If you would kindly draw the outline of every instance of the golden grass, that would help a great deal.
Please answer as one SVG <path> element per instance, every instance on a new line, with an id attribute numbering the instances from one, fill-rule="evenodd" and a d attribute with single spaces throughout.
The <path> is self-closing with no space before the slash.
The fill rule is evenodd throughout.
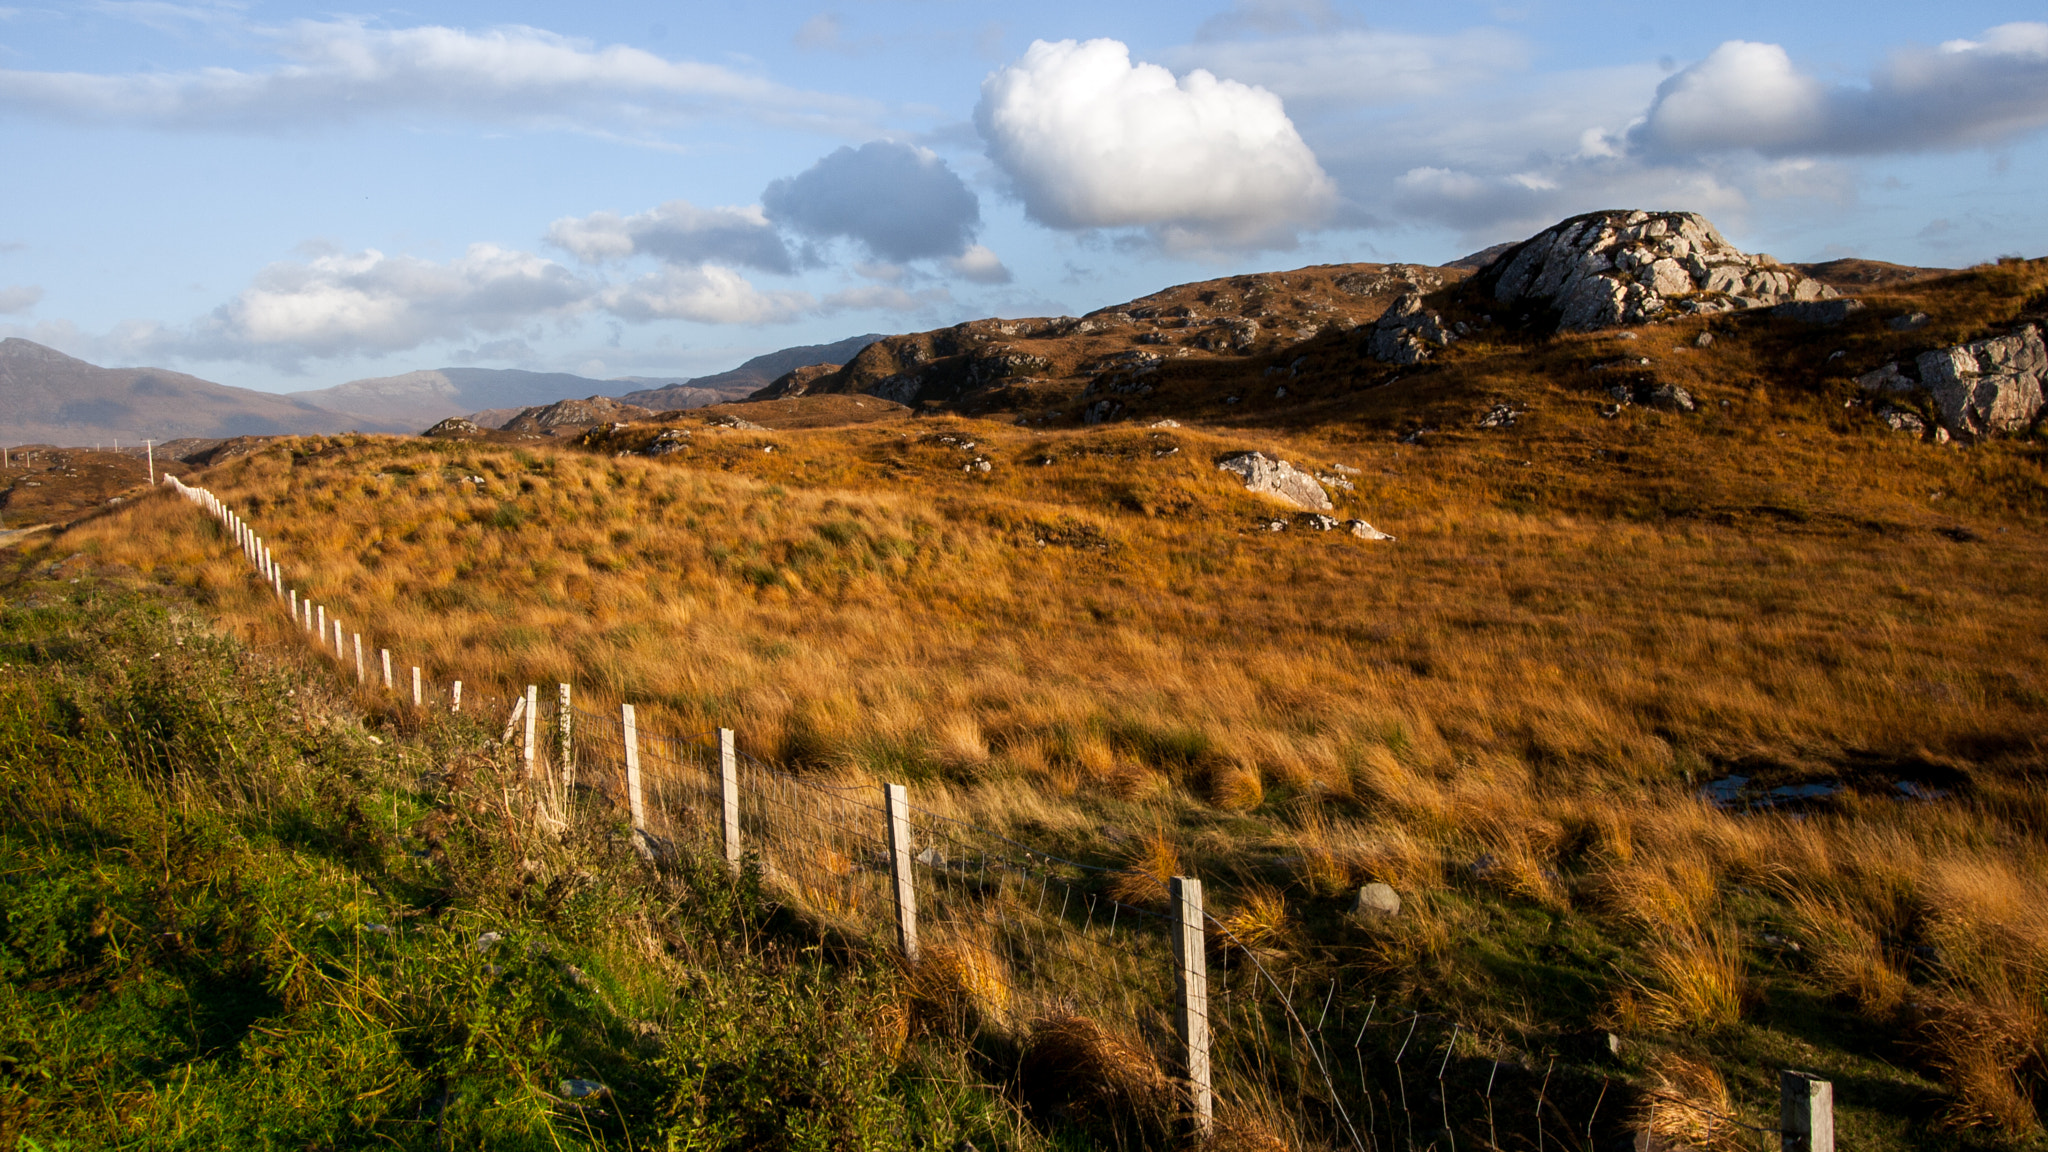
<path id="1" fill-rule="evenodd" d="M 1276 883 L 1301 924 L 1373 879 L 1395 885 L 1408 907 L 1360 944 L 1368 967 L 1410 979 L 1457 964 L 1455 892 L 1596 921 L 1640 946 L 1641 971 L 1614 979 L 1641 1028 L 1707 1032 L 1739 1025 L 1751 983 L 1727 906 L 1736 885 L 1769 893 L 1811 955 L 1810 978 L 1878 1020 L 1938 996 L 1988 1013 L 2038 1001 L 2047 982 L 2042 793 L 2048 496 L 2038 442 L 1942 450 L 1854 422 L 1825 383 L 1765 388 L 1771 330 L 1723 333 L 1711 358 L 1678 352 L 1699 325 L 1646 329 L 1636 351 L 1678 365 L 1705 411 L 1684 421 L 1644 411 L 1603 422 L 1569 374 L 1616 350 L 1611 336 L 1546 342 L 1520 376 L 1482 362 L 1421 377 L 1412 396 L 1445 430 L 1419 447 L 1396 443 L 1370 416 L 1295 434 L 1245 427 L 1039 431 L 949 418 L 849 429 L 697 433 L 690 451 L 660 460 L 367 437 L 281 442 L 199 476 L 270 538 L 293 583 L 440 686 L 459 676 L 480 708 L 520 685 L 570 679 L 592 709 L 633 701 L 650 729 L 684 734 L 724 724 L 764 758 L 849 779 L 908 781 L 918 804 L 1123 868 L 1123 898 L 1163 901 L 1163 880 L 1186 869 L 1217 879 L 1217 908 Z M 36 545 L 37 564 L 85 551 L 91 564 L 179 585 L 259 643 L 297 641 L 214 532 L 183 504 L 151 497 Z M 1360 471 L 1338 505 L 1401 536 L 1391 547 L 1332 533 L 1254 530 L 1277 510 L 1213 469 L 1214 456 L 1243 447 Z M 1854 793 L 1805 820 L 1713 810 L 1695 790 L 1727 772 L 1844 780 Z M 1512 389 L 1533 411 L 1512 437 L 1470 430 L 1472 397 Z M 1892 784 L 1935 772 L 1951 798 L 1901 802 Z M 970 434 L 995 471 L 965 474 L 945 432 Z M 962 966 L 953 983 L 1002 1012 L 983 977 Z M 1917 944 L 1937 957 L 1914 968 L 1899 951 Z M 1955 1083 L 1979 1076 L 1953 1055 Z M 1874 355 L 1882 336 L 1849 333 Z"/>

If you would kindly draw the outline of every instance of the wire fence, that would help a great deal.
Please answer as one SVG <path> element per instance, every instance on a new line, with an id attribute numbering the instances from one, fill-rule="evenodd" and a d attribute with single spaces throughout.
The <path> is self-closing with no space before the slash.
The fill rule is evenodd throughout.
<path id="1" fill-rule="evenodd" d="M 1364 1152 L 1597 1149 L 1650 1129 L 1680 1133 L 1702 1148 L 1754 1147 L 1772 1135 L 1805 1152 L 1832 1152 L 1832 1093 L 1825 1080 L 1783 1072 L 1780 1126 L 1752 1125 L 1679 1093 L 1633 1092 L 1588 1058 L 1538 1063 L 1452 1019 L 1383 1004 L 1374 972 L 1274 948 L 1256 932 L 1206 910 L 1199 882 L 1076 862 L 917 802 L 904 787 L 849 784 L 783 769 L 747 753 L 731 730 L 664 731 L 657 711 L 590 707 L 563 684 L 548 702 L 535 687 L 511 698 L 504 738 L 519 746 L 536 795 L 556 822 L 593 812 L 624 819 L 636 848 L 652 860 L 708 852 L 758 874 L 763 888 L 816 931 L 850 950 L 900 959 L 916 1024 L 1007 1049 L 1017 1062 L 1113 1107 L 1174 1115 L 1173 1126 L 1202 1133 L 1220 1126 Z M 210 513 L 315 647 L 367 686 L 381 686 L 418 707 L 506 709 L 507 697 L 447 685 L 372 645 L 294 587 L 259 535 L 209 492 L 167 475 L 164 482 Z"/>

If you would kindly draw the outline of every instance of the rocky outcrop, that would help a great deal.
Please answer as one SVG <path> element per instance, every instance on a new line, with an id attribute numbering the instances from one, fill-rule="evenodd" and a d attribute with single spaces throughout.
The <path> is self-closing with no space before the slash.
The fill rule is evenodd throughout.
<path id="1" fill-rule="evenodd" d="M 1229 455 L 1218 461 L 1219 470 L 1230 472 L 1240 477 L 1248 491 L 1271 495 L 1307 509 L 1325 511 L 1334 507 L 1322 486 L 1311 475 L 1296 470 L 1289 462 L 1261 452 L 1248 451 Z"/>
<path id="2" fill-rule="evenodd" d="M 1437 313 L 1427 310 L 1420 295 L 1411 293 L 1401 296 L 1374 324 L 1367 337 L 1366 346 L 1368 354 L 1379 361 L 1400 365 L 1413 365 L 1426 359 L 1436 350 L 1447 346 L 1456 338 Z"/>
<path id="3" fill-rule="evenodd" d="M 1915 362 L 1921 381 L 1935 401 L 1945 426 L 1954 434 L 1979 437 L 1991 432 L 2015 432 L 2029 427 L 2042 410 L 2044 377 L 2048 375 L 2048 354 L 2038 328 L 2030 324 L 2012 335 L 1924 353 Z"/>
<path id="4" fill-rule="evenodd" d="M 512 432 L 534 432 L 555 435 L 566 435 L 579 432 L 597 424 L 645 420 L 655 415 L 651 410 L 601 396 L 593 396 L 583 400 L 564 400 L 548 405 L 528 408 L 501 426 L 502 430 Z"/>
<path id="5" fill-rule="evenodd" d="M 814 365 L 802 366 L 785 373 L 766 386 L 749 394 L 745 399 L 749 402 L 800 397 L 806 395 L 819 380 L 839 372 L 841 365 L 822 363 Z"/>
<path id="6" fill-rule="evenodd" d="M 482 435 L 484 430 L 474 422 L 461 417 L 452 417 L 441 421 L 425 431 L 423 435 L 427 437 L 442 438 Z"/>
<path id="7" fill-rule="evenodd" d="M 2030 324 L 2012 334 L 1921 353 L 1909 367 L 1894 361 L 1856 378 L 1862 390 L 1883 394 L 1902 394 L 1924 389 L 1935 405 L 1942 427 L 1957 437 L 1978 438 L 1995 433 L 2023 431 L 2041 417 L 2048 394 L 2048 350 L 2038 328 Z"/>
<path id="8" fill-rule="evenodd" d="M 1587 331 L 1645 323 L 1676 315 L 1709 313 L 1835 298 L 1836 290 L 1766 256 L 1745 254 L 1728 243 L 1708 221 L 1698 214 L 1678 212 L 1604 211 L 1571 218 L 1502 254 L 1475 278 L 1500 303 L 1536 302 L 1555 310 L 1559 331 Z"/>

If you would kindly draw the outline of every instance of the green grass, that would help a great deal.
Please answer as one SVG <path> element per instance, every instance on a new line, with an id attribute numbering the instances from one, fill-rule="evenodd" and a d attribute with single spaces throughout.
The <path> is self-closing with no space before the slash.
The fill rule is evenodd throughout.
<path id="1" fill-rule="evenodd" d="M 945 1148 L 964 1138 L 983 1148 L 1038 1144 L 995 1090 L 979 1087 L 960 1054 L 933 1044 L 906 1046 L 894 971 L 825 961 L 784 932 L 752 883 L 690 860 L 655 873 L 626 851 L 619 827 L 591 812 L 559 840 L 524 822 L 481 732 L 447 722 L 384 723 L 373 733 L 308 678 L 221 639 L 161 604 L 86 587 L 16 598 L 0 615 L 0 1148 L 167 1148 Z M 578 1100 L 570 1080 L 606 1086 Z"/>

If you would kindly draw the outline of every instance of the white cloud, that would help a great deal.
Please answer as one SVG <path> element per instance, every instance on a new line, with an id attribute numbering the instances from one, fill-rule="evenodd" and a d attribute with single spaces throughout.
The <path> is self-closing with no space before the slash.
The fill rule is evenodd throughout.
<path id="1" fill-rule="evenodd" d="M 1296 231 L 1324 223 L 1335 209 L 1336 191 L 1273 93 L 1197 69 L 1179 78 L 1159 65 L 1132 62 L 1124 43 L 1104 40 L 1034 42 L 1018 62 L 989 76 L 975 116 L 992 160 L 1006 173 L 1032 219 L 1059 229 L 1146 227 L 1168 249 L 1283 247 L 1292 244 Z"/>
<path id="2" fill-rule="evenodd" d="M 757 324 L 787 322 L 815 308 L 815 299 L 807 292 L 794 291 L 762 293 L 736 271 L 713 263 L 695 266 L 671 267 L 604 290 L 599 298 L 605 309 L 629 321 L 682 320 L 713 324 Z"/>
<path id="3" fill-rule="evenodd" d="M 1345 29 L 1264 39 L 1200 43 L 1167 54 L 1175 65 L 1206 68 L 1217 74 L 1265 88 L 1283 98 L 1295 112 L 1312 105 L 1333 105 L 1347 110 L 1426 98 L 1484 83 L 1526 68 L 1530 52 L 1521 37 L 1494 28 L 1477 28 L 1444 35 L 1413 34 L 1373 29 Z"/>
<path id="4" fill-rule="evenodd" d="M 960 278 L 982 284 L 1006 284 L 1012 280 L 1012 274 L 993 251 L 978 244 L 970 247 L 963 253 L 947 262 L 949 271 Z"/>
<path id="5" fill-rule="evenodd" d="M 328 254 L 302 263 L 280 262 L 261 271 L 251 286 L 198 324 L 188 351 L 203 358 L 266 359 L 290 365 L 303 358 L 327 358 L 406 351 L 431 342 L 509 331 L 542 319 L 571 317 L 587 308 L 595 286 L 558 263 L 530 254 L 480 242 L 446 264 L 408 256 L 388 256 L 376 250 Z"/>
<path id="6" fill-rule="evenodd" d="M 978 198 L 936 154 L 907 144 L 878 140 L 857 148 L 841 147 L 802 173 L 772 182 L 761 196 L 768 220 L 815 239 L 842 237 L 856 240 L 879 258 L 899 262 L 923 258 L 958 256 L 967 250 L 980 224 Z"/>
<path id="7" fill-rule="evenodd" d="M 38 286 L 26 285 L 0 288 L 0 315 L 7 315 L 25 313 L 35 307 L 43 298 L 43 290 Z"/>
<path id="8" fill-rule="evenodd" d="M 794 264 L 786 245 L 759 207 L 698 208 L 683 200 L 674 200 L 642 213 L 626 216 L 607 211 L 556 220 L 549 228 L 547 240 L 585 262 L 595 264 L 647 254 L 670 264 L 695 264 L 710 261 L 746 266 L 777 273 L 794 272 Z"/>
<path id="9" fill-rule="evenodd" d="M 619 129 L 725 114 L 839 129 L 873 118 L 877 104 L 793 89 L 719 65 L 670 60 L 634 47 L 600 46 L 522 25 L 477 32 L 434 26 L 382 30 L 354 20 L 296 22 L 279 28 L 250 30 L 286 60 L 264 70 L 207 68 L 189 71 L 110 74 L 0 70 L 0 109 L 80 123 L 134 125 L 179 129 L 274 131 L 385 114 L 440 115 L 497 122 Z"/>
<path id="10" fill-rule="evenodd" d="M 1647 150 L 1668 155 L 1748 149 L 1766 155 L 1848 155 L 1950 150 L 1998 144 L 2048 126 L 2048 23 L 2020 22 L 1994 27 L 1975 40 L 1952 40 L 1935 49 L 1913 48 L 1897 52 L 1860 85 L 1827 85 L 1799 70 L 1778 45 L 1730 41 L 1664 83 L 1633 140 Z"/>

